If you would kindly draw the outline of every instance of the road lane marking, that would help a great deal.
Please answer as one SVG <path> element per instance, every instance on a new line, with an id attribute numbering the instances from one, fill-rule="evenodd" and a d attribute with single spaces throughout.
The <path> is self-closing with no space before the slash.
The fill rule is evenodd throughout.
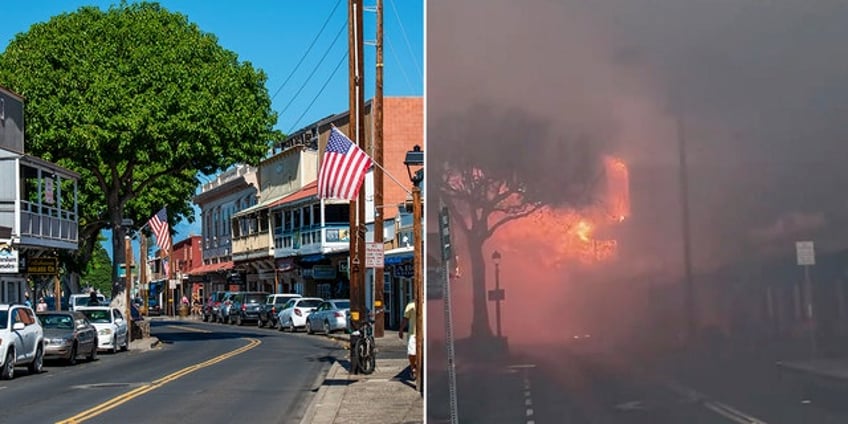
<path id="1" fill-rule="evenodd" d="M 667 388 L 690 401 L 699 402 L 706 408 L 730 420 L 740 424 L 767 424 L 765 421 L 742 412 L 724 403 L 708 399 L 705 395 L 671 380 L 666 380 L 665 384 Z"/>
<path id="2" fill-rule="evenodd" d="M 192 365 L 167 375 L 152 382 L 141 386 L 113 398 L 67 419 L 57 422 L 57 424 L 71 424 L 80 423 L 115 408 L 120 405 L 151 391 L 152 391 L 195 371 L 208 367 L 250 350 L 261 344 L 260 340 L 252 338 L 245 338 L 250 342 L 246 345 L 234 350 L 197 364 Z"/>
<path id="3" fill-rule="evenodd" d="M 532 364 L 520 364 L 507 367 L 514 370 L 520 369 L 523 373 L 524 392 L 525 402 L 524 400 L 525 408 L 526 424 L 535 424 L 533 417 L 535 411 L 532 407 L 533 403 L 532 399 L 531 386 L 528 370 L 536 367 Z"/>
<path id="4" fill-rule="evenodd" d="M 201 329 L 186 326 L 174 325 L 168 325 L 167 327 L 180 330 L 191 331 L 201 333 L 210 333 L 213 331 Z"/>

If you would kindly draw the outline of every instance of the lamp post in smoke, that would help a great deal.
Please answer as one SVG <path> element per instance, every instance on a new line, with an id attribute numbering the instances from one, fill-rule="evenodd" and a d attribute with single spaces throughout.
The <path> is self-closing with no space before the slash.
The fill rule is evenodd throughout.
<path id="1" fill-rule="evenodd" d="M 495 289 L 490 291 L 489 294 L 490 300 L 495 301 L 496 323 L 496 330 L 498 339 L 502 337 L 501 314 L 500 302 L 505 299 L 504 292 L 500 287 L 499 280 L 499 266 L 501 259 L 501 255 L 497 250 L 492 253 L 491 258 L 495 266 Z"/>

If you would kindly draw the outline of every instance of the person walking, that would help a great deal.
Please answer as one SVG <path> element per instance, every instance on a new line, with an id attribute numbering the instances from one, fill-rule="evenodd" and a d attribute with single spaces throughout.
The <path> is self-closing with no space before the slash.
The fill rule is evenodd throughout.
<path id="1" fill-rule="evenodd" d="M 25 292 L 25 299 L 24 303 L 26 306 L 31 308 L 33 306 L 31 301 L 29 292 Z"/>
<path id="2" fill-rule="evenodd" d="M 412 300 L 406 305 L 398 334 L 400 338 L 403 338 L 404 333 L 404 329 L 408 324 L 409 330 L 408 332 L 407 351 L 411 372 L 412 380 L 416 380 L 417 365 L 416 350 L 416 315 L 415 302 Z"/>
<path id="3" fill-rule="evenodd" d="M 39 297 L 39 301 L 38 301 L 36 310 L 39 312 L 47 311 L 48 306 L 44 298 L 45 297 Z"/>

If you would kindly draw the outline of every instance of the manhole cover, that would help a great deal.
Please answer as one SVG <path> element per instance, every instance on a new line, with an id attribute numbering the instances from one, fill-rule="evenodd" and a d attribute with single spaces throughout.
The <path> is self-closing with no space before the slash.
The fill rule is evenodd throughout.
<path id="1" fill-rule="evenodd" d="M 90 384 L 74 386 L 74 388 L 79 389 L 88 389 L 111 388 L 119 388 L 139 386 L 145 383 L 97 383 L 93 384 Z"/>

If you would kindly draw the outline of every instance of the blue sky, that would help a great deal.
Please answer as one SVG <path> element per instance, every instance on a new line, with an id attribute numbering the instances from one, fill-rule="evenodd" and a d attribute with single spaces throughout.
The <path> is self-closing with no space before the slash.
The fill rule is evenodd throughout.
<path id="1" fill-rule="evenodd" d="M 273 99 L 273 108 L 280 114 L 277 128 L 288 133 L 326 116 L 348 110 L 347 60 L 333 73 L 347 49 L 347 0 L 263 1 L 258 0 L 242 2 L 198 0 L 166 1 L 158 2 L 168 10 L 184 14 L 203 31 L 215 34 L 221 46 L 238 54 L 240 60 L 250 62 L 268 75 L 267 88 Z M 422 96 L 424 89 L 423 29 L 424 11 L 423 0 L 384 0 L 384 96 Z M 32 24 L 47 21 L 53 16 L 74 11 L 83 6 L 96 6 L 104 10 L 120 1 L 82 1 L 29 0 L 17 2 L 7 2 L 3 7 L 3 23 L 0 27 L 0 52 L 4 50 L 17 33 L 26 32 Z M 375 13 L 366 11 L 364 17 L 366 99 L 373 97 L 375 48 L 367 42 L 375 40 Z M 191 233 L 200 234 L 200 225 L 198 221 L 190 225 L 185 221 L 176 225 L 175 242 L 183 239 Z M 363 0 L 366 8 L 375 6 L 375 0 Z"/>

